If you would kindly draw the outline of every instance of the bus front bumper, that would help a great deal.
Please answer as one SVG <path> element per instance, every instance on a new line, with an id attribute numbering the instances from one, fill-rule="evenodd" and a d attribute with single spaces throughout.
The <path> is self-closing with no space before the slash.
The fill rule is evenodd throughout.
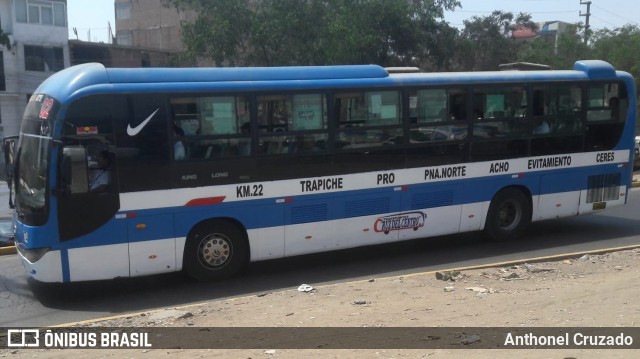
<path id="1" fill-rule="evenodd" d="M 45 248 L 35 249 L 26 249 L 19 245 L 15 247 L 23 265 L 31 277 L 36 280 L 42 282 L 63 282 L 61 251 L 57 250 L 49 250 Z"/>

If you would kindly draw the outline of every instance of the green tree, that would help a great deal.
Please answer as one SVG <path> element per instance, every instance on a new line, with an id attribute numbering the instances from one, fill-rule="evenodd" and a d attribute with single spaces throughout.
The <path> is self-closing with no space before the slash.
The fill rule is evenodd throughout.
<path id="1" fill-rule="evenodd" d="M 531 20 L 531 15 L 522 13 L 516 16 L 512 13 L 495 10 L 491 15 L 480 17 L 476 16 L 464 21 L 465 27 L 462 31 L 457 46 L 464 51 L 459 54 L 459 65 L 461 69 L 476 71 L 481 70 L 497 70 L 500 63 L 516 62 L 518 50 L 522 43 L 512 38 L 512 32 L 518 27 L 525 27 L 535 30 L 535 25 Z"/>
<path id="2" fill-rule="evenodd" d="M 617 69 L 629 72 L 633 75 L 637 82 L 640 81 L 640 58 L 637 56 L 640 52 L 640 28 L 636 25 L 627 25 L 612 30 L 606 29 L 596 31 L 591 38 L 594 57 L 600 59 L 607 61 Z"/>
<path id="3" fill-rule="evenodd" d="M 11 42 L 9 36 L 9 34 L 5 33 L 1 28 L 0 30 L 0 45 L 4 45 L 8 50 L 11 50 Z"/>
<path id="4" fill-rule="evenodd" d="M 459 0 L 407 0 L 399 1 L 377 0 L 218 0 L 214 1 L 194 0 L 166 0 L 165 3 L 180 10 L 192 10 L 197 14 L 195 22 L 183 24 L 183 40 L 186 46 L 186 55 L 192 58 L 209 58 L 217 64 L 254 66 L 348 64 L 374 63 L 385 66 L 418 65 L 426 61 L 435 65 L 445 63 L 446 46 L 437 35 L 441 33 L 451 33 L 452 29 L 442 19 L 445 10 L 452 10 L 460 6 Z"/>
<path id="5" fill-rule="evenodd" d="M 590 46 L 584 42 L 584 29 L 580 23 L 576 25 L 568 25 L 564 31 L 557 36 L 542 36 L 524 43 L 519 50 L 518 61 L 522 61 L 538 63 L 549 65 L 554 69 L 572 69 L 575 61 L 579 60 L 592 58 L 592 52 Z"/>

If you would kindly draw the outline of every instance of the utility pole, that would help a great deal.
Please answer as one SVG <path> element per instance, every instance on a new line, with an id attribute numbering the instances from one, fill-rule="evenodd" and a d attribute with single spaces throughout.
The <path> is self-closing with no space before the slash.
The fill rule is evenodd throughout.
<path id="1" fill-rule="evenodd" d="M 590 1 L 584 1 L 580 0 L 580 5 L 587 5 L 587 10 L 585 14 L 583 14 L 581 10 L 578 16 L 583 16 L 586 18 L 585 25 L 585 35 L 584 42 L 587 43 L 590 32 L 589 18 L 591 14 L 590 11 L 590 6 L 592 2 Z"/>

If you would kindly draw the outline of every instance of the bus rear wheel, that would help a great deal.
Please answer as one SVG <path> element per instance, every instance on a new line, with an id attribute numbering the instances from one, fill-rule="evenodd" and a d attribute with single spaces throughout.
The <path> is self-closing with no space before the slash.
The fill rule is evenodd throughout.
<path id="1" fill-rule="evenodd" d="M 218 280 L 230 277 L 240 271 L 248 262 L 248 246 L 245 232 L 239 226 L 227 221 L 217 220 L 202 223 L 193 228 L 188 237 L 185 246 L 183 263 L 184 268 L 188 275 L 195 279 L 202 281 Z"/>
<path id="2" fill-rule="evenodd" d="M 532 211 L 529 199 L 522 191 L 514 188 L 508 188 L 499 192 L 492 200 L 489 209 L 484 229 L 489 238 L 495 241 L 504 241 L 517 238 L 522 234 L 531 221 Z"/>

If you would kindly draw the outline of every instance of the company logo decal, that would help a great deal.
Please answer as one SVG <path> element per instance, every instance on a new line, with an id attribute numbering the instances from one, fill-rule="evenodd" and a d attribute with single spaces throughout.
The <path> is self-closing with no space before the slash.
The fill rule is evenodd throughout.
<path id="1" fill-rule="evenodd" d="M 132 128 L 130 124 L 128 124 L 127 130 L 127 134 L 130 136 L 136 136 L 147 124 L 159 110 L 159 108 L 158 108 L 141 123 L 137 126 L 133 128 Z"/>
<path id="2" fill-rule="evenodd" d="M 410 229 L 417 231 L 419 228 L 424 226 L 427 215 L 422 212 L 409 212 L 404 214 L 382 217 L 377 219 L 374 224 L 374 232 L 383 232 L 387 234 L 391 231 Z"/>

